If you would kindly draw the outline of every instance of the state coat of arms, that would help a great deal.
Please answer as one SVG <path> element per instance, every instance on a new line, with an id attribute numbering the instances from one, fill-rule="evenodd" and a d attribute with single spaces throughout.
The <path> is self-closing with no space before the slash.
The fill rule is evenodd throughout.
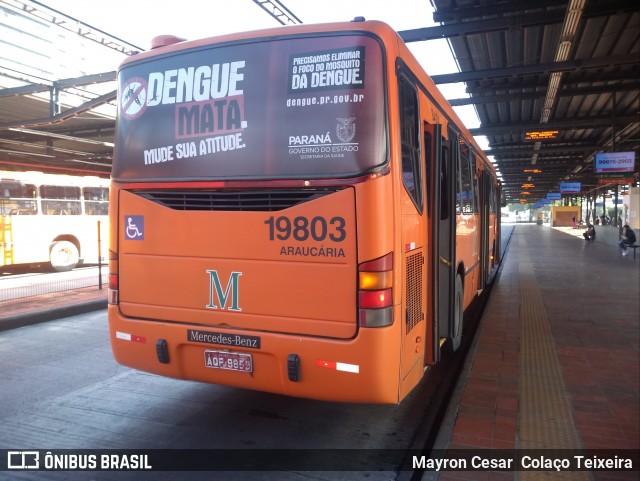
<path id="1" fill-rule="evenodd" d="M 350 142 L 354 137 L 356 132 L 355 117 L 351 117 L 349 118 L 337 118 L 336 132 L 338 139 L 342 142 Z"/>

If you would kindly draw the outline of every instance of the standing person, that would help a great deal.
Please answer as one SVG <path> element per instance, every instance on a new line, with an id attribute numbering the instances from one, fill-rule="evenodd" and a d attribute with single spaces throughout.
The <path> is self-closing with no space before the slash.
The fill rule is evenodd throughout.
<path id="1" fill-rule="evenodd" d="M 618 244 L 622 251 L 622 255 L 625 256 L 627 255 L 627 246 L 635 244 L 636 238 L 634 231 L 630 228 L 628 224 L 624 224 L 620 240 Z"/>
<path id="2" fill-rule="evenodd" d="M 573 229 L 576 229 L 577 228 L 576 223 L 576 218 L 574 215 L 572 218 L 572 225 Z"/>
<path id="3" fill-rule="evenodd" d="M 595 236 L 596 234 L 594 226 L 590 223 L 588 223 L 588 227 L 586 231 L 583 234 L 584 238 L 588 241 L 595 240 Z"/>

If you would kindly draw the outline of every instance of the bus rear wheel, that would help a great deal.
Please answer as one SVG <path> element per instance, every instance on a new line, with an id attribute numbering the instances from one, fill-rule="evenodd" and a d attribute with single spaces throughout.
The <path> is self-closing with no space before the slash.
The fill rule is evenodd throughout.
<path id="1" fill-rule="evenodd" d="M 458 350 L 461 344 L 463 326 L 464 304 L 464 288 L 460 274 L 456 275 L 455 284 L 454 312 L 451 341 L 452 343 L 452 348 L 454 352 Z"/>
<path id="2" fill-rule="evenodd" d="M 79 251 L 75 244 L 69 241 L 57 241 L 52 244 L 50 251 L 50 263 L 54 270 L 61 272 L 70 271 L 78 265 L 79 261 Z"/>

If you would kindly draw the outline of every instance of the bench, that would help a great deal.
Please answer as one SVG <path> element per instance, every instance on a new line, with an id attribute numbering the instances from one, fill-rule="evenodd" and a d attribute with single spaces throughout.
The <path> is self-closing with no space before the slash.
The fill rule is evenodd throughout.
<path id="1" fill-rule="evenodd" d="M 636 249 L 640 247 L 640 245 L 636 244 L 632 244 L 634 245 L 628 245 L 625 247 L 633 249 L 633 254 L 634 260 L 636 257 Z"/>

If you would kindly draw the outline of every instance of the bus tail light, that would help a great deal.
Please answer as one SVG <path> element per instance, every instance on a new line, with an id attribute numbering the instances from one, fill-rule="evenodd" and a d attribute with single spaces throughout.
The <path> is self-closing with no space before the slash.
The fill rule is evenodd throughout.
<path id="1" fill-rule="evenodd" d="M 393 255 L 390 253 L 382 257 L 362 263 L 358 268 L 358 277 L 359 281 L 358 290 L 358 312 L 360 327 L 383 327 L 393 324 Z"/>
<path id="2" fill-rule="evenodd" d="M 119 279 L 118 274 L 111 273 L 109 276 L 108 299 L 108 303 L 116 306 L 119 302 Z"/>
<path id="3" fill-rule="evenodd" d="M 369 309 L 377 309 L 391 306 L 392 302 L 392 289 L 384 289 L 380 290 L 368 291 L 360 290 L 358 298 L 360 308 Z"/>

